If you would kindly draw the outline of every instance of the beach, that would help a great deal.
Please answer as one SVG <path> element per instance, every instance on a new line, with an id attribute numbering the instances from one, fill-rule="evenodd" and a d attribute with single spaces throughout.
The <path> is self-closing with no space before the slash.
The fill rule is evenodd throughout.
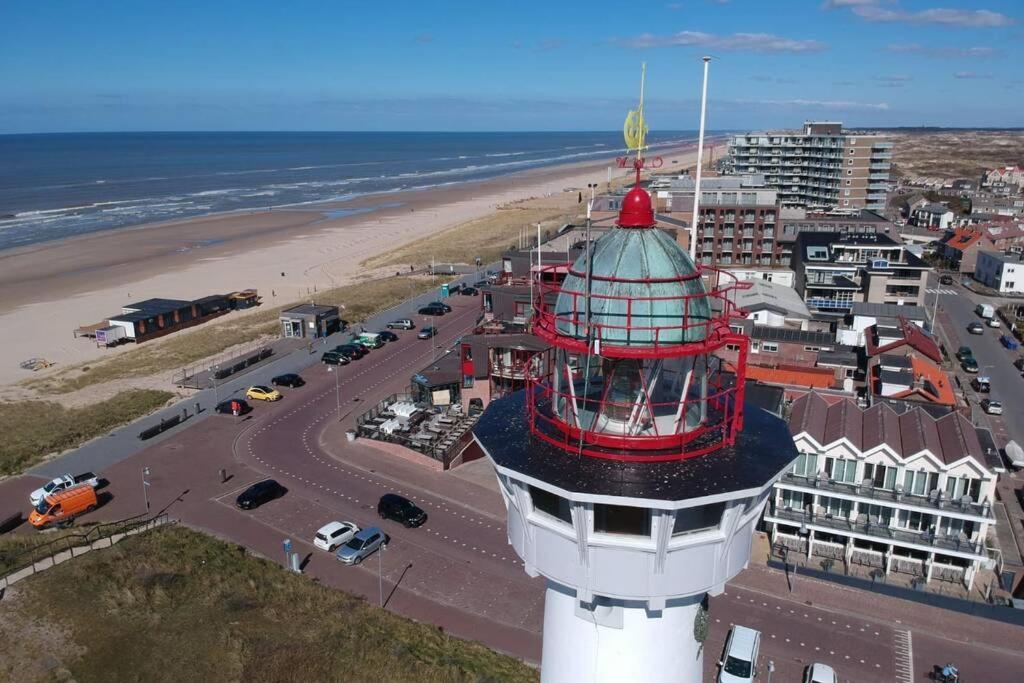
<path id="1" fill-rule="evenodd" d="M 91 340 L 72 336 L 74 328 L 103 321 L 129 303 L 150 298 L 188 299 L 256 287 L 267 306 L 315 300 L 316 292 L 366 278 L 361 262 L 417 239 L 495 212 L 501 206 L 530 199 L 550 198 L 552 206 L 572 207 L 588 183 L 604 183 L 611 165 L 613 179 L 623 178 L 627 171 L 616 168 L 613 157 L 591 161 L 533 169 L 494 179 L 422 190 L 370 195 L 348 202 L 236 212 L 109 230 L 0 252 L 0 327 L 7 337 L 0 361 L 0 383 L 9 384 L 40 375 L 19 368 L 19 362 L 38 356 L 56 364 L 53 370 L 115 354 L 133 344 L 113 349 L 97 348 Z M 685 169 L 695 163 L 696 151 L 691 147 L 664 151 L 665 168 Z M 427 266 L 432 255 L 424 253 L 417 267 Z"/>

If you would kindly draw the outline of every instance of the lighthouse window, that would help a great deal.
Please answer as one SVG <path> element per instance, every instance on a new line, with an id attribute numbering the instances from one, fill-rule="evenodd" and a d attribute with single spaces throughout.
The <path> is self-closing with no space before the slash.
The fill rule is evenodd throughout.
<path id="1" fill-rule="evenodd" d="M 572 524 L 571 509 L 571 505 L 570 501 L 550 492 L 531 486 L 530 485 L 529 491 L 533 504 L 534 510 L 540 512 L 571 525 Z"/>
<path id="2" fill-rule="evenodd" d="M 630 506 L 594 504 L 594 532 L 601 533 L 646 536 L 650 536 L 650 509 Z"/>
<path id="3" fill-rule="evenodd" d="M 680 509 L 676 513 L 673 531 L 674 536 L 683 535 L 713 529 L 719 526 L 725 507 L 725 502 Z"/>

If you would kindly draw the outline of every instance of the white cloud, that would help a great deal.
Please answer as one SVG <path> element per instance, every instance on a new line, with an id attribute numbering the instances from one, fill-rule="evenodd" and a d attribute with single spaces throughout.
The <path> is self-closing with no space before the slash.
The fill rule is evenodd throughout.
<path id="1" fill-rule="evenodd" d="M 880 84 L 884 87 L 896 88 L 900 88 L 913 79 L 907 75 L 881 75 L 872 77 L 872 79 Z"/>
<path id="2" fill-rule="evenodd" d="M 1016 20 L 1004 14 L 988 10 L 974 10 L 939 8 L 934 8 L 917 11 L 908 11 L 898 8 L 891 9 L 879 6 L 878 2 L 852 2 L 845 0 L 845 4 L 831 6 L 840 7 L 849 7 L 853 14 L 867 21 L 874 22 L 901 22 L 915 24 L 933 24 L 958 27 L 975 28 L 989 28 L 1011 26 Z"/>
<path id="3" fill-rule="evenodd" d="M 741 51 L 765 53 L 776 52 L 804 53 L 823 51 L 827 46 L 818 40 L 804 40 L 792 39 L 764 33 L 737 33 L 730 35 L 717 35 L 692 31 L 682 31 L 672 35 L 662 36 L 650 34 L 643 34 L 635 37 L 622 39 L 612 39 L 616 44 L 632 48 L 647 48 L 673 46 L 685 46 L 704 47 L 725 51 Z"/>
<path id="4" fill-rule="evenodd" d="M 824 100 L 795 99 L 791 100 L 733 100 L 732 104 L 744 105 L 790 107 L 836 110 L 862 110 L 885 111 L 890 108 L 888 103 L 884 102 L 875 103 L 841 100 Z"/>
<path id="5" fill-rule="evenodd" d="M 980 73 L 969 71 L 959 71 L 954 74 L 954 78 L 959 79 L 991 79 L 993 74 L 985 73 Z"/>
<path id="6" fill-rule="evenodd" d="M 941 47 L 925 46 L 914 43 L 906 44 L 889 44 L 886 49 L 891 52 L 898 53 L 917 54 L 929 57 L 958 59 L 963 58 L 986 58 L 998 56 L 1002 51 L 991 47 Z"/>

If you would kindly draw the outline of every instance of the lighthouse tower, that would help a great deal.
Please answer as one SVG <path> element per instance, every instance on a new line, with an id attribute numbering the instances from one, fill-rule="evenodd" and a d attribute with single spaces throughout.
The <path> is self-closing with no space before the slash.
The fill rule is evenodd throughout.
<path id="1" fill-rule="evenodd" d="M 743 401 L 747 339 L 728 325 L 738 313 L 732 294 L 743 285 L 722 272 L 695 264 L 670 236 L 656 228 L 650 195 L 639 184 L 642 163 L 638 149 L 636 184 L 624 198 L 616 225 L 574 262 L 542 270 L 535 285 L 533 332 L 551 346 L 533 359 L 526 389 L 491 403 L 476 427 L 475 438 L 494 465 L 508 514 L 507 537 L 524 563 L 527 574 L 547 579 L 543 632 L 542 680 L 549 683 L 604 681 L 701 681 L 702 643 L 707 621 L 705 596 L 717 594 L 748 563 L 753 531 L 773 483 L 798 454 L 784 421 Z"/>

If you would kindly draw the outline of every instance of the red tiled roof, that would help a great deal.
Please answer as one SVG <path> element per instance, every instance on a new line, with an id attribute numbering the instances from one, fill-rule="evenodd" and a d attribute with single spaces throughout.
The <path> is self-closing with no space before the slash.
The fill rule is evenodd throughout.
<path id="1" fill-rule="evenodd" d="M 865 345 L 868 357 L 874 357 L 905 345 L 938 363 L 942 361 L 941 351 L 933 338 L 919 326 L 909 321 L 903 316 L 899 316 L 898 321 L 903 338 L 882 346 L 878 346 L 877 325 L 869 327 Z"/>
<path id="2" fill-rule="evenodd" d="M 959 251 L 963 251 L 974 245 L 983 238 L 983 232 L 967 227 L 956 227 L 952 234 L 947 236 L 943 241 L 949 247 Z"/>
<path id="3" fill-rule="evenodd" d="M 905 458 L 927 450 L 947 465 L 970 455 L 984 467 L 984 454 L 975 430 L 968 420 L 959 413 L 954 412 L 935 419 L 920 407 L 898 415 L 888 404 L 877 404 L 862 411 L 851 398 L 832 404 L 819 394 L 811 392 L 793 403 L 789 424 L 791 433 L 796 436 L 804 432 L 823 447 L 844 438 L 862 452 L 883 444 L 887 445 L 900 456 Z"/>
<path id="4" fill-rule="evenodd" d="M 912 370 L 915 380 L 915 386 L 903 392 L 893 394 L 891 398 L 906 398 L 917 395 L 939 405 L 953 406 L 956 402 L 955 393 L 951 385 L 948 375 L 939 368 L 931 363 L 916 356 L 911 356 Z"/>
<path id="5" fill-rule="evenodd" d="M 809 368 L 798 366 L 781 365 L 774 367 L 766 367 L 754 365 L 748 365 L 746 374 L 748 379 L 755 379 L 766 383 L 816 388 L 831 388 L 835 383 L 835 376 L 832 370 L 817 368 Z"/>

